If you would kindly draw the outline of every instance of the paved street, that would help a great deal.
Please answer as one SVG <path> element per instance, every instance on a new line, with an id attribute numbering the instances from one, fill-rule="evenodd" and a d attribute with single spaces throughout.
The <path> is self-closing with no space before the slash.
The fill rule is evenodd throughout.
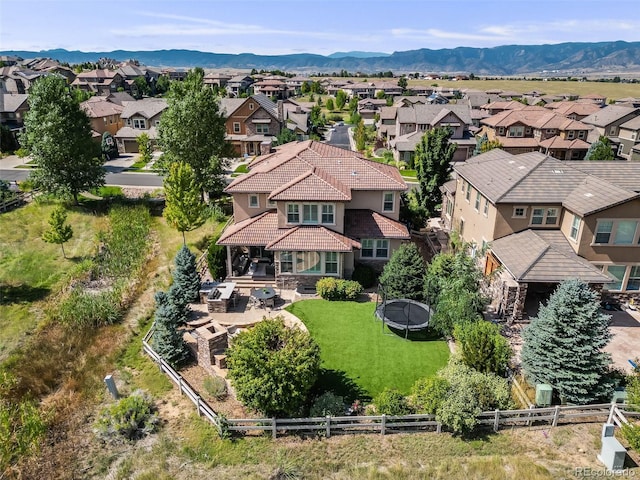
<path id="1" fill-rule="evenodd" d="M 345 125 L 340 126 L 336 126 L 334 132 L 331 132 L 331 135 L 329 139 L 326 143 L 335 146 L 348 149 L 351 149 L 348 132 L 349 126 Z"/>

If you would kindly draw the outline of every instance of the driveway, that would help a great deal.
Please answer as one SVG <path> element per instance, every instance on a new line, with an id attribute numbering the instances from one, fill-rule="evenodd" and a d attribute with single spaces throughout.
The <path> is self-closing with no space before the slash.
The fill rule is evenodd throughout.
<path id="1" fill-rule="evenodd" d="M 334 126 L 334 131 L 332 131 L 330 136 L 326 143 L 335 146 L 347 149 L 351 149 L 349 137 L 348 132 L 349 126 L 345 125 Z"/>
<path id="2" fill-rule="evenodd" d="M 612 315 L 610 329 L 613 336 L 609 344 L 605 350 L 611 354 L 615 366 L 629 373 L 634 369 L 628 360 L 634 360 L 640 357 L 640 311 L 608 311 L 604 313 Z"/>

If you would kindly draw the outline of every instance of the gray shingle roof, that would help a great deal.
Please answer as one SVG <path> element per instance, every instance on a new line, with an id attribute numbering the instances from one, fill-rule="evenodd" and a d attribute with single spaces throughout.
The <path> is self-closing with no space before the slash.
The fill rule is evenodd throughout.
<path id="1" fill-rule="evenodd" d="M 257 94 L 250 97 L 253 99 L 262 107 L 272 115 L 276 118 L 278 118 L 278 109 L 276 104 L 272 101 L 264 94 Z"/>
<path id="2" fill-rule="evenodd" d="M 228 117 L 232 115 L 239 107 L 245 103 L 246 99 L 244 98 L 221 98 L 219 106 L 220 112 Z"/>
<path id="3" fill-rule="evenodd" d="M 397 118 L 400 123 L 407 123 L 426 124 L 430 125 L 436 123 L 434 119 L 442 117 L 442 111 L 446 110 L 451 112 L 458 116 L 462 122 L 468 125 L 472 123 L 470 112 L 471 109 L 469 105 L 449 104 L 445 106 L 441 105 L 429 105 L 417 104 L 410 107 L 400 107 L 397 111 Z"/>
<path id="4" fill-rule="evenodd" d="M 495 240 L 491 245 L 491 251 L 515 280 L 523 282 L 559 282 L 571 278 L 578 278 L 589 283 L 609 283 L 610 279 L 587 261 L 578 256 L 573 250 L 561 231 L 526 230 Z"/>
<path id="5" fill-rule="evenodd" d="M 640 109 L 618 105 L 609 105 L 584 118 L 582 122 L 600 127 L 605 127 L 619 120 L 628 115 L 635 113 L 640 113 Z"/>
<path id="6" fill-rule="evenodd" d="M 121 118 L 129 118 L 137 114 L 141 115 L 148 119 L 152 118 L 167 108 L 168 105 L 166 99 L 154 98 L 147 98 L 131 102 L 123 102 L 123 106 L 124 108 L 121 114 Z"/>
<path id="7" fill-rule="evenodd" d="M 24 105 L 28 98 L 28 94 L 18 94 L 2 93 L 0 96 L 0 112 L 5 113 L 15 113 L 20 107 Z"/>

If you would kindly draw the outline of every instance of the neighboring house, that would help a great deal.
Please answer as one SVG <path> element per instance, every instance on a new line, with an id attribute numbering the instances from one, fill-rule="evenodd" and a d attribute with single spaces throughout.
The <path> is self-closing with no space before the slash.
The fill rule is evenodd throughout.
<path id="1" fill-rule="evenodd" d="M 157 128 L 159 125 L 162 113 L 167 107 L 167 100 L 159 98 L 146 98 L 141 100 L 130 102 L 123 102 L 123 109 L 120 116 L 125 126 L 119 129 L 115 136 L 119 151 L 129 153 L 137 153 L 138 149 L 137 138 L 145 132 L 153 143 L 157 140 Z"/>
<path id="2" fill-rule="evenodd" d="M 22 94 L 0 93 L 0 124 L 5 125 L 12 130 L 18 130 L 24 126 L 24 115 L 29 110 L 28 99 L 28 94 Z"/>
<path id="3" fill-rule="evenodd" d="M 486 134 L 490 141 L 500 141 L 503 150 L 514 154 L 541 151 L 561 160 L 580 160 L 584 158 L 589 147 L 587 140 L 590 126 L 557 114 L 545 108 L 533 106 L 515 110 L 506 110 L 479 121 L 483 127 L 482 134 Z"/>
<path id="4" fill-rule="evenodd" d="M 463 240 L 489 249 L 484 264 L 485 273 L 498 272 L 494 290 L 501 313 L 508 318 L 519 319 L 529 306 L 536 306 L 562 281 L 569 278 L 579 278 L 621 300 L 640 299 L 640 163 L 595 161 L 562 162 L 538 152 L 516 155 L 497 149 L 475 157 L 464 163 L 453 165 L 456 176 L 455 194 L 444 190 L 442 215 Z"/>
<path id="5" fill-rule="evenodd" d="M 388 143 L 396 138 L 396 119 L 398 107 L 393 106 L 389 107 L 383 106 L 380 110 L 380 117 L 376 125 L 377 136 L 385 143 Z"/>
<path id="6" fill-rule="evenodd" d="M 590 132 L 588 140 L 591 143 L 597 141 L 600 136 L 607 136 L 614 144 L 618 144 L 618 139 L 619 129 L 622 124 L 640 115 L 640 109 L 631 107 L 616 105 L 609 105 L 582 119 L 583 123 L 596 127 Z"/>
<path id="7" fill-rule="evenodd" d="M 283 123 L 282 127 L 286 127 L 296 134 L 297 140 L 301 141 L 309 139 L 310 121 L 310 109 L 291 99 L 286 99 L 288 100 L 278 102 L 278 114 Z"/>
<path id="8" fill-rule="evenodd" d="M 71 86 L 82 90 L 95 93 L 99 95 L 106 95 L 117 92 L 119 88 L 125 89 L 127 85 L 122 75 L 115 70 L 101 69 L 97 69 L 91 71 L 79 73 L 71 84 Z"/>
<path id="9" fill-rule="evenodd" d="M 225 98 L 221 100 L 220 107 L 226 118 L 226 128 L 227 138 L 233 146 L 237 156 L 250 156 L 262 154 L 264 148 L 270 148 L 273 137 L 278 135 L 282 127 L 282 123 L 276 103 L 272 102 L 268 97 L 262 94 L 258 94 L 247 98 Z M 265 142 L 265 147 L 260 146 Z"/>
<path id="10" fill-rule="evenodd" d="M 252 77 L 245 75 L 237 75 L 228 80 L 227 85 L 227 90 L 229 95 L 233 97 L 238 97 L 242 93 L 248 92 L 249 88 L 253 83 L 254 81 Z"/>
<path id="11" fill-rule="evenodd" d="M 7 67 L 15 65 L 24 60 L 20 57 L 11 55 L 0 55 L 0 62 L 2 62 Z"/>
<path id="12" fill-rule="evenodd" d="M 376 114 L 379 113 L 382 108 L 387 106 L 387 101 L 384 99 L 377 99 L 367 98 L 358 101 L 357 110 L 361 117 L 365 120 L 373 120 Z"/>
<path id="13" fill-rule="evenodd" d="M 131 62 L 123 62 L 116 71 L 121 75 L 127 85 L 126 90 L 131 92 L 136 93 L 135 79 L 139 77 L 143 77 L 151 88 L 154 88 L 155 83 L 161 74 L 162 73 L 145 67 L 141 67 Z"/>
<path id="14" fill-rule="evenodd" d="M 252 86 L 255 94 L 263 94 L 272 99 L 279 100 L 283 100 L 294 94 L 294 90 L 289 88 L 287 84 L 283 80 L 268 78 L 254 83 Z"/>
<path id="15" fill-rule="evenodd" d="M 215 85 L 220 88 L 224 88 L 232 77 L 232 76 L 227 74 L 221 73 L 210 73 L 205 75 L 203 80 L 205 85 L 213 86 Z"/>
<path id="16" fill-rule="evenodd" d="M 545 107 L 552 110 L 557 113 L 571 119 L 581 121 L 586 117 L 600 111 L 601 107 L 600 105 L 593 103 L 587 103 L 571 101 L 559 101 L 546 104 Z"/>
<path id="17" fill-rule="evenodd" d="M 606 96 L 604 96 L 597 94 L 589 94 L 585 95 L 581 95 L 578 100 L 595 104 L 603 108 L 606 104 L 606 100 L 607 100 Z"/>
<path id="18" fill-rule="evenodd" d="M 107 101 L 118 105 L 123 106 L 124 102 L 133 102 L 137 100 L 128 93 L 124 92 L 114 92 L 116 93 L 111 93 L 104 97 Z"/>
<path id="19" fill-rule="evenodd" d="M 457 144 L 457 148 L 452 161 L 463 161 L 470 157 L 476 145 L 476 141 L 469 131 L 469 127 L 473 125 L 470 114 L 471 108 L 467 105 L 448 104 L 444 105 L 427 105 L 417 104 L 412 107 L 402 107 L 397 109 L 396 114 L 395 138 L 388 142 L 396 160 L 406 162 L 412 166 L 416 147 L 426 131 L 438 127 L 450 127 L 454 132 L 449 142 Z"/>
<path id="20" fill-rule="evenodd" d="M 225 190 L 233 198 L 233 222 L 222 233 L 217 243 L 227 247 L 227 266 L 229 276 L 251 275 L 255 279 L 271 279 L 283 286 L 314 286 L 318 279 L 325 276 L 350 278 L 357 263 L 369 264 L 379 271 L 401 243 L 410 239 L 406 226 L 399 222 L 400 194 L 408 189 L 396 168 L 368 160 L 358 153 L 314 141 L 306 141 L 281 146 L 275 152 L 258 158 L 251 164 L 249 173 L 233 180 Z M 252 265 L 246 272 L 247 263 Z"/>
<path id="21" fill-rule="evenodd" d="M 619 129 L 618 138 L 620 143 L 618 147 L 617 156 L 629 160 L 640 160 L 640 159 L 637 155 L 637 150 L 640 145 L 640 116 L 638 116 L 620 125 Z"/>
<path id="22" fill-rule="evenodd" d="M 23 94 L 27 93 L 32 84 L 40 78 L 50 74 L 48 73 L 29 69 L 14 65 L 15 66 L 4 67 L 0 67 L 0 91 L 7 93 L 18 94 Z"/>
<path id="23" fill-rule="evenodd" d="M 96 138 L 101 139 L 103 133 L 107 132 L 115 136 L 120 129 L 124 126 L 124 122 L 121 117 L 124 107 L 120 105 L 108 101 L 106 97 L 98 96 L 94 96 L 80 104 L 80 108 L 86 113 L 90 120 L 92 129 Z"/>

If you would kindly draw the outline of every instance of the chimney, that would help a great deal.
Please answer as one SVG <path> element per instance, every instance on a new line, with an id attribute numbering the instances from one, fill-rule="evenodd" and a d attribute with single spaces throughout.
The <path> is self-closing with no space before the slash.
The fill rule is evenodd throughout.
<path id="1" fill-rule="evenodd" d="M 266 155 L 272 152 L 272 140 L 265 140 L 260 143 L 260 155 Z"/>
<path id="2" fill-rule="evenodd" d="M 278 100 L 277 103 L 278 119 L 280 122 L 284 122 L 285 118 L 284 117 L 284 111 L 283 102 L 282 100 Z"/>

